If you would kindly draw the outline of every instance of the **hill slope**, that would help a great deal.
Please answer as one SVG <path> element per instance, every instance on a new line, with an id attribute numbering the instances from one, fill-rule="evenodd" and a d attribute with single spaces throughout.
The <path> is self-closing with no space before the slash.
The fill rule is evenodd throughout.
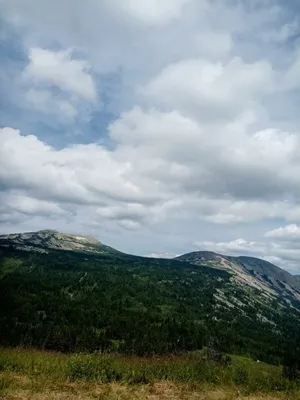
<path id="1" fill-rule="evenodd" d="M 222 350 L 234 353 L 246 354 L 277 363 L 287 351 L 297 351 L 300 330 L 299 314 L 300 304 L 293 291 L 282 288 L 281 292 L 273 286 L 262 280 L 263 274 L 258 271 L 251 273 L 251 260 L 238 261 L 211 253 L 196 259 L 190 255 L 183 256 L 177 260 L 155 259 L 132 256 L 117 251 L 94 240 L 50 231 L 26 234 L 6 235 L 0 236 L 0 344 L 12 346 L 30 346 L 63 351 L 84 351 L 107 350 L 138 354 L 150 354 L 199 349 L 213 340 Z"/>
<path id="2" fill-rule="evenodd" d="M 231 275 L 231 280 L 237 284 L 244 285 L 255 288 L 272 296 L 280 296 L 285 298 L 288 300 L 292 298 L 300 301 L 300 283 L 298 278 L 283 270 L 267 261 L 252 257 L 241 256 L 239 257 L 226 256 L 212 252 L 199 251 L 197 252 L 188 253 L 175 258 L 177 260 L 187 262 L 196 265 L 204 265 L 208 267 L 215 268 L 228 271 Z"/>

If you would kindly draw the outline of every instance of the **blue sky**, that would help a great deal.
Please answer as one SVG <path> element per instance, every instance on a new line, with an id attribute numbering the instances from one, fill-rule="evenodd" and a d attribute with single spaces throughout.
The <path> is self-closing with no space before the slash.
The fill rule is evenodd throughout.
<path id="1" fill-rule="evenodd" d="M 225 0 L 202 1 L 192 0 L 89 0 L 83 1 L 1 0 L 0 5 L 0 88 L 0 221 L 2 233 L 50 228 L 67 232 L 91 235 L 121 250 L 137 254 L 170 256 L 200 249 L 217 251 L 226 254 L 245 254 L 262 257 L 293 272 L 300 272 L 300 138 L 299 133 L 300 115 L 298 111 L 300 82 L 300 24 L 298 2 Z"/>

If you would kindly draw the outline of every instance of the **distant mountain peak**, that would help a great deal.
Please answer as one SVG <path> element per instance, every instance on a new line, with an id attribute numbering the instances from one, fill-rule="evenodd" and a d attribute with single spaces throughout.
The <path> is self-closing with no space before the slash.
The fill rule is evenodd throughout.
<path id="1" fill-rule="evenodd" d="M 76 251 L 96 253 L 108 253 L 117 252 L 117 250 L 103 244 L 93 237 L 59 232 L 51 229 L 46 229 L 33 232 L 18 233 L 14 234 L 0 235 L 0 244 L 7 247 L 12 246 L 18 249 L 23 250 L 43 252 L 49 252 L 49 250 L 59 250 Z"/>
<path id="2" fill-rule="evenodd" d="M 208 251 L 196 251 L 188 253 L 175 258 L 177 260 L 189 263 L 193 265 L 202 266 L 228 271 L 231 275 L 231 280 L 236 283 L 241 285 L 250 287 L 273 296 L 277 296 L 282 294 L 288 297 L 290 296 L 300 301 L 300 278 L 295 276 L 265 260 L 253 257 L 243 256 L 236 257 L 223 255 Z"/>

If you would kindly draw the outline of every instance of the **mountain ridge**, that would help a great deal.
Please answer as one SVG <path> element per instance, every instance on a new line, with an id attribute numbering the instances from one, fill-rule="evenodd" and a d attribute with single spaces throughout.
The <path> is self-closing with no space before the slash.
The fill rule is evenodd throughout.
<path id="1" fill-rule="evenodd" d="M 280 268 L 269 262 L 259 258 L 246 256 L 229 256 L 207 251 L 194 251 L 196 252 L 187 253 L 177 257 L 174 259 L 181 261 L 188 262 L 194 265 L 204 265 L 209 267 L 228 271 L 232 276 L 232 280 L 239 284 L 243 284 L 266 291 L 282 295 L 286 295 L 286 297 L 293 296 L 296 300 L 300 300 L 300 280 L 288 272 Z"/>
<path id="2" fill-rule="evenodd" d="M 61 351 L 118 351 L 132 354 L 151 354 L 198 349 L 215 339 L 223 351 L 244 354 L 251 354 L 255 357 L 276 362 L 283 357 L 286 346 L 294 347 L 294 337 L 300 337 L 300 302 L 297 297 L 299 293 L 296 287 L 288 282 L 292 277 L 271 264 L 264 264 L 263 260 L 244 257 L 239 258 L 223 256 L 212 252 L 198 252 L 188 253 L 175 259 L 164 259 L 143 257 L 122 253 L 90 237 L 60 233 L 52 230 L 5 235 L 0 235 L 0 301 L 2 309 L 0 316 L 0 345 L 17 346 L 32 346 Z M 280 349 L 282 341 L 285 347 Z"/>
<path id="3" fill-rule="evenodd" d="M 95 238 L 88 236 L 66 233 L 62 233 L 56 230 L 48 229 L 45 229 L 33 232 L 15 233 L 12 234 L 0 235 L 0 246 L 10 245 L 23 250 L 31 251 L 46 252 L 50 249 L 77 251 L 81 251 L 95 253 L 105 253 L 118 252 L 118 251 L 102 243 Z"/>
<path id="4" fill-rule="evenodd" d="M 269 262 L 259 258 L 247 256 L 229 256 L 210 251 L 194 251 L 172 258 L 177 261 L 183 261 L 193 265 L 199 265 L 224 270 L 230 273 L 234 278 L 237 283 L 244 284 L 269 291 L 270 289 L 280 293 L 287 292 L 300 301 L 300 279 L 277 266 Z M 0 246 L 12 246 L 20 250 L 31 251 L 35 251 L 43 253 L 55 250 L 76 251 L 90 253 L 111 255 L 109 254 L 126 254 L 102 243 L 97 239 L 91 236 L 80 235 L 68 233 L 64 233 L 51 229 L 44 229 L 38 231 L 0 235 Z M 135 257 L 139 256 L 128 255 Z"/>

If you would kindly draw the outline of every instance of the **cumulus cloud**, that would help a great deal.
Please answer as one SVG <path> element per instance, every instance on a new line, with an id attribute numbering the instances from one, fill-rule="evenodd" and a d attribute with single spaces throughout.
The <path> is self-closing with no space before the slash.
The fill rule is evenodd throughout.
<path id="1" fill-rule="evenodd" d="M 83 3 L 79 1 L 67 0 L 62 3 L 39 0 L 31 0 L 25 4 L 22 0 L 11 0 L 0 5 L 2 9 L 2 14 L 15 25 L 22 28 L 30 26 L 29 42 L 39 43 L 50 42 L 57 42 L 68 48 L 76 46 L 88 54 L 94 69 L 100 72 L 112 72 L 122 66 L 124 74 L 131 73 L 125 77 L 136 82 L 140 80 L 176 60 L 202 55 L 215 59 L 225 56 L 231 51 L 234 46 L 233 35 L 243 33 L 254 25 L 257 33 L 264 27 L 266 16 L 272 8 L 271 6 L 261 8 L 258 14 L 242 7 L 236 8 L 228 1 L 213 2 L 205 0 L 200 2 L 193 0 L 146 0 L 142 1 L 134 0 L 127 0 L 122 2 L 107 0 L 99 2 L 88 0 Z M 243 23 L 246 16 L 248 24 Z M 132 68 L 136 73 L 132 77 Z M 260 20 L 258 25 L 257 16 Z"/>
<path id="2" fill-rule="evenodd" d="M 29 197 L 27 194 L 12 190 L 10 191 L 3 191 L 0 195 L 0 200 L 1 204 L 0 209 L 0 221 L 3 225 L 8 226 L 12 224 L 25 223 L 33 218 L 44 218 L 51 219 L 68 218 L 68 216 L 74 216 L 74 211 L 55 202 L 47 200 L 40 199 L 33 197 Z"/>
<path id="3" fill-rule="evenodd" d="M 98 101 L 97 107 L 101 108 L 99 101 L 95 83 L 90 72 L 90 67 L 87 61 L 75 57 L 71 49 L 63 50 L 52 50 L 36 47 L 28 48 L 28 62 L 22 73 L 20 81 L 21 98 L 20 103 L 23 101 L 23 107 L 43 114 L 43 118 L 56 118 L 59 123 L 71 123 L 78 120 L 87 118 Z"/>
<path id="4" fill-rule="evenodd" d="M 43 200 L 39 200 L 34 198 L 27 197 L 23 195 L 19 195 L 15 194 L 16 195 L 9 195 L 6 200 L 10 208 L 22 214 L 27 215 L 44 215 L 48 216 L 52 214 L 52 215 L 56 215 L 61 216 L 66 213 L 57 203 Z"/>
<path id="5" fill-rule="evenodd" d="M 268 238 L 272 238 L 277 240 L 288 241 L 300 241 L 300 227 L 296 224 L 291 224 L 286 226 L 282 227 L 266 232 L 265 237 Z"/>
<path id="6" fill-rule="evenodd" d="M 143 154 L 148 158 L 156 161 L 141 168 L 147 171 L 149 176 L 167 180 L 171 183 L 175 180 L 174 189 L 182 192 L 197 193 L 201 192 L 212 197 L 228 195 L 241 200 L 248 199 L 269 199 L 275 196 L 279 200 L 284 200 L 284 195 L 288 193 L 298 196 L 300 187 L 298 177 L 300 166 L 297 160 L 297 154 L 299 147 L 299 136 L 293 133 L 270 129 L 258 131 L 245 119 L 240 117 L 225 124 L 209 126 L 184 116 L 177 111 L 163 112 L 152 109 L 145 111 L 139 108 L 134 109 L 121 115 L 121 118 L 110 126 L 110 133 L 112 138 L 119 142 L 139 149 L 139 153 L 132 156 L 137 160 Z"/>
<path id="7" fill-rule="evenodd" d="M 96 98 L 96 90 L 94 86 L 93 81 L 89 73 L 89 66 L 87 62 L 77 59 L 73 59 L 71 50 L 61 51 L 52 51 L 47 49 L 37 48 L 31 48 L 29 51 L 29 63 L 24 72 L 24 77 L 36 83 L 40 83 L 57 86 L 60 90 L 69 92 L 93 102 Z"/>
<path id="8" fill-rule="evenodd" d="M 248 64 L 239 58 L 234 58 L 225 64 L 218 62 L 209 62 L 204 59 L 188 59 L 169 65 L 143 89 L 144 95 L 149 98 L 170 109 L 180 109 L 188 114 L 192 113 L 193 116 L 202 120 L 210 119 L 234 117 L 243 111 L 245 107 L 252 106 L 251 103 L 260 99 L 262 95 L 272 90 L 273 80 L 273 75 L 272 66 L 267 62 L 263 60 Z"/>
<path id="9" fill-rule="evenodd" d="M 1 170 L 0 174 L 2 183 L 10 188 L 17 189 L 22 188 L 45 198 L 53 198 L 57 200 L 78 203 L 98 203 L 100 196 L 105 196 L 127 201 L 147 198 L 137 185 L 126 178 L 131 169 L 130 163 L 119 163 L 109 151 L 97 144 L 73 146 L 61 150 L 57 150 L 45 144 L 34 136 L 22 136 L 19 131 L 9 128 L 3 128 L 1 132 Z"/>
<path id="10" fill-rule="evenodd" d="M 124 228 L 137 229 L 143 224 L 150 224 L 169 217 L 174 211 L 197 216 L 197 218 L 216 223 L 229 223 L 258 220 L 262 218 L 275 218 L 286 214 L 287 219 L 291 203 L 285 200 L 278 194 L 277 199 L 270 203 L 268 193 L 271 183 L 265 189 L 265 201 L 262 190 L 260 200 L 253 199 L 253 195 L 232 184 L 240 178 L 241 167 L 246 173 L 245 162 L 253 175 L 252 190 L 256 192 L 260 191 L 263 175 L 269 173 L 269 163 L 265 163 L 262 156 L 260 168 L 255 175 L 251 167 L 258 159 L 256 154 L 247 156 L 228 177 L 227 172 L 229 167 L 227 158 L 212 159 L 214 152 L 209 153 L 210 159 L 204 154 L 210 150 L 204 147 L 204 135 L 202 149 L 195 145 L 192 152 L 187 152 L 200 133 L 196 124 L 178 115 L 159 114 L 145 115 L 139 109 L 136 116 L 125 123 L 115 122 L 110 131 L 113 138 L 118 140 L 118 146 L 112 151 L 99 144 L 74 145 L 58 150 L 44 143 L 35 136 L 24 136 L 17 129 L 5 128 L 0 131 L 1 151 L 1 167 L 0 176 L 2 184 L 9 190 L 20 190 L 40 200 L 48 200 L 76 205 L 94 205 L 96 215 L 103 219 L 119 221 Z M 276 155 L 277 143 L 274 141 L 275 149 L 269 151 Z M 293 187 L 290 193 L 297 193 L 298 187 Z M 227 197 L 220 198 L 221 192 L 227 192 Z M 160 138 L 160 147 L 156 151 L 156 143 Z M 272 177 L 275 183 L 278 178 L 274 173 Z M 215 162 L 218 166 L 217 172 L 213 169 Z M 214 185 L 222 184 L 221 190 Z M 281 148 L 284 154 L 284 147 L 281 142 Z M 289 188 L 289 180 L 285 185 Z M 167 142 L 172 138 L 172 144 Z"/>
<path id="11" fill-rule="evenodd" d="M 235 240 L 227 242 L 212 242 L 208 241 L 202 242 L 195 242 L 195 245 L 200 248 L 202 248 L 206 250 L 210 250 L 214 249 L 214 251 L 225 254 L 229 252 L 230 253 L 238 254 L 251 253 L 257 253 L 259 245 L 253 241 L 251 242 L 245 240 L 241 238 Z"/>

